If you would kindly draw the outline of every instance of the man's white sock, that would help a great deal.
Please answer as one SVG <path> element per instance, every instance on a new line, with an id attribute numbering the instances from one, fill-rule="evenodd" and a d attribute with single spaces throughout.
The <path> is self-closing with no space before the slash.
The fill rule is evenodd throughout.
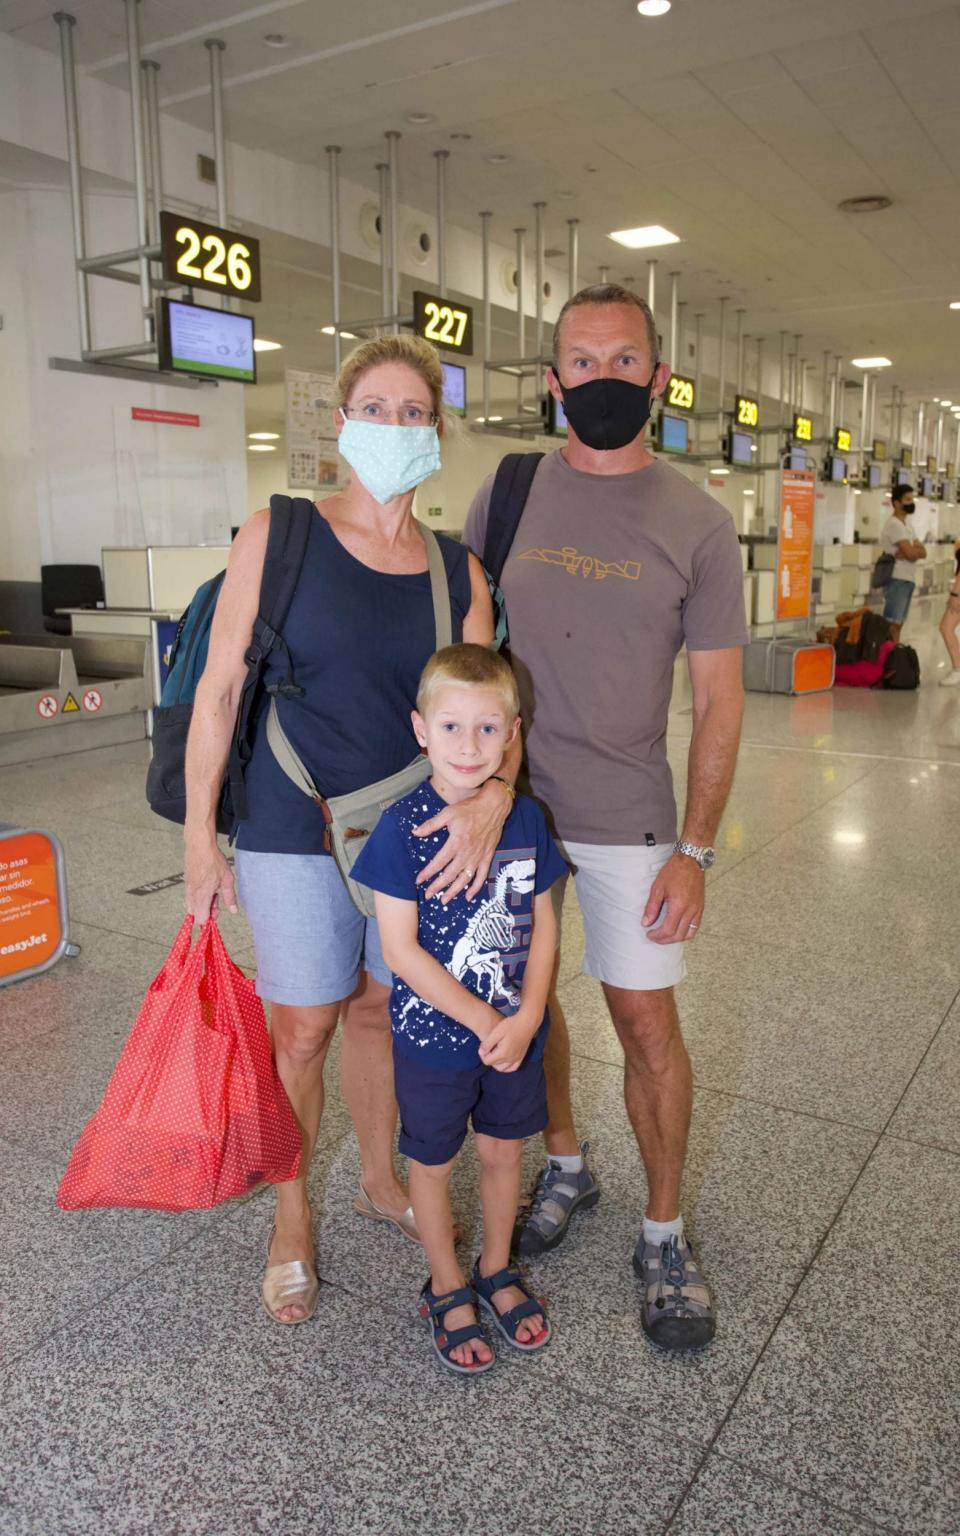
<path id="1" fill-rule="evenodd" d="M 558 1166 L 563 1172 L 572 1173 L 578 1173 L 582 1171 L 584 1160 L 582 1154 L 561 1156 L 547 1153 L 549 1164 Z"/>
<path id="2" fill-rule="evenodd" d="M 645 1242 L 659 1246 L 675 1237 L 679 1243 L 683 1236 L 683 1218 L 681 1214 L 672 1220 L 665 1222 L 656 1222 L 644 1216 L 643 1225 L 643 1237 Z"/>

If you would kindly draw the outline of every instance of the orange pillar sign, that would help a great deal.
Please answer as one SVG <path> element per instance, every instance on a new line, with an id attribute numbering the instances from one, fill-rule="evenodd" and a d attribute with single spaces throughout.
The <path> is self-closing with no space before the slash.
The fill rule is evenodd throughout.
<path id="1" fill-rule="evenodd" d="M 801 471 L 785 468 L 781 471 L 777 574 L 776 613 L 778 620 L 807 618 L 809 614 L 812 571 L 816 475 L 813 471 Z"/>
<path id="2" fill-rule="evenodd" d="M 47 833 L 12 829 L 8 832 L 0 831 L 0 986 L 50 968 L 66 951 L 68 943 L 65 888 L 62 851 L 57 840 Z"/>

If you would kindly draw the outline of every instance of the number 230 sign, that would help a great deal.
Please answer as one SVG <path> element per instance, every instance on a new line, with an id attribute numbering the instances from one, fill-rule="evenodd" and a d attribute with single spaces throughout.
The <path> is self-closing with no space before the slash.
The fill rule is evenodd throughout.
<path id="1" fill-rule="evenodd" d="M 161 214 L 161 243 L 163 276 L 167 281 L 258 302 L 261 297 L 259 244 L 257 239 L 163 210 Z"/>
<path id="2" fill-rule="evenodd" d="M 464 355 L 473 355 L 473 310 L 471 306 L 454 303 L 447 299 L 420 291 L 414 291 L 414 331 L 441 348 L 452 350 Z"/>

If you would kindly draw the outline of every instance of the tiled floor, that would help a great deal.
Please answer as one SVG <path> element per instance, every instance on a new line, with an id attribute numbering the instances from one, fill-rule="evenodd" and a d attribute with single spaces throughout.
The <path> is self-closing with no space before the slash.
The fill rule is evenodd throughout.
<path id="1" fill-rule="evenodd" d="M 49 827 L 65 842 L 77 959 L 0 995 L 4 1087 L 0 1102 L 0 1534 L 7 1536 L 306 1536 L 312 1533 L 444 1536 L 665 1532 L 717 1536 L 956 1532 L 960 1527 L 960 1365 L 956 1301 L 960 1253 L 960 694 L 942 689 L 936 603 L 918 604 L 909 635 L 920 651 L 925 683 L 918 695 L 839 693 L 797 701 L 750 696 L 740 767 L 681 1004 L 697 1086 L 684 1204 L 718 1295 L 719 1337 L 700 1358 L 661 1359 L 642 1337 L 629 1261 L 644 1202 L 643 1172 L 622 1109 L 619 1049 L 595 985 L 577 974 L 582 938 L 574 904 L 566 911 L 563 991 L 573 1031 L 576 1107 L 604 1189 L 602 1202 L 535 1271 L 552 1304 L 557 1338 L 542 1360 L 510 1359 L 487 1378 L 469 1383 L 439 1375 L 412 1305 L 423 1276 L 418 1250 L 351 1214 L 358 1165 L 355 1140 L 337 1091 L 337 1048 L 328 1067 L 328 1112 L 313 1172 L 323 1292 L 314 1324 L 280 1331 L 259 1310 L 257 1292 L 270 1211 L 264 1196 L 206 1214 L 59 1213 L 52 1197 L 69 1149 L 97 1100 L 140 1000 L 180 923 L 181 888 L 134 896 L 133 888 L 181 870 L 180 833 L 155 820 L 142 801 L 145 747 L 124 747 L 0 770 L 0 819 Z M 690 701 L 679 673 L 669 744 L 681 793 Z M 474 1163 L 465 1155 L 455 1186 L 470 1249 L 478 1219 Z M 241 964 L 253 962 L 244 921 L 226 919 L 222 930 Z"/>

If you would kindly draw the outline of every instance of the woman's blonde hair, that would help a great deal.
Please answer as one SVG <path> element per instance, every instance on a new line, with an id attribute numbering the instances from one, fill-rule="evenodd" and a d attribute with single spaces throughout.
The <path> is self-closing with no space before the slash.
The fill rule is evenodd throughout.
<path id="1" fill-rule="evenodd" d="M 387 363 L 402 363 L 414 370 L 424 382 L 430 393 L 433 412 L 439 421 L 442 414 L 442 403 L 444 380 L 438 353 L 430 343 L 418 336 L 401 334 L 379 337 L 362 342 L 343 362 L 336 381 L 336 406 L 343 408 L 363 375 L 372 368 Z"/>
<path id="2" fill-rule="evenodd" d="M 446 684 L 493 688 L 499 692 L 505 705 L 508 721 L 512 722 L 520 712 L 517 684 L 511 667 L 502 656 L 486 647 L 473 643 L 465 642 L 446 647 L 435 653 L 428 661 L 421 676 L 416 701 L 418 712 L 423 716 L 436 689 Z"/>

